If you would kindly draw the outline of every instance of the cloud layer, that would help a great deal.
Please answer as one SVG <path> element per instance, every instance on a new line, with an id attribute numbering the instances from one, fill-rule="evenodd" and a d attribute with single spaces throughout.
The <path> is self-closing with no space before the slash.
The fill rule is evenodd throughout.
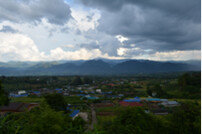
<path id="1" fill-rule="evenodd" d="M 2 21 L 7 20 L 15 22 L 22 22 L 20 23 L 28 22 L 35 23 L 40 22 L 42 18 L 46 18 L 50 23 L 61 25 L 65 23 L 70 19 L 71 15 L 70 7 L 62 0 L 17 0 L 0 0 L 0 20 Z"/>
<path id="2" fill-rule="evenodd" d="M 55 60 L 65 60 L 92 59 L 97 57 L 123 59 L 125 58 L 140 59 L 167 60 L 177 60 L 200 59 L 201 41 L 201 23 L 200 0 L 180 0 L 176 1 L 170 0 L 114 0 L 64 0 L 0 0 L 0 61 L 18 60 L 22 61 Z"/>
<path id="3" fill-rule="evenodd" d="M 201 29 L 200 20 L 200 0 L 193 1 L 185 0 L 174 1 L 166 0 L 164 1 L 158 0 L 143 1 L 139 0 L 113 0 L 113 2 L 105 0 L 100 1 L 98 0 L 84 0 L 86 1 L 81 1 L 84 5 L 97 8 L 102 11 L 102 16 L 99 21 L 100 25 L 98 27 L 99 30 L 108 34 L 115 35 L 123 35 L 129 39 L 126 43 L 127 47 L 131 47 L 130 44 L 135 44 L 139 47 L 143 49 L 152 49 L 155 51 L 163 51 L 186 50 L 200 50 L 200 27 Z"/>

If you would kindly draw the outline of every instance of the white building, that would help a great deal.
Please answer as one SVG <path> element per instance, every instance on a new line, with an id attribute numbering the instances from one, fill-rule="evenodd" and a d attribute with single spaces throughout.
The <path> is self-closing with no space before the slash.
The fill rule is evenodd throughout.
<path id="1" fill-rule="evenodd" d="M 166 102 L 162 102 L 161 104 L 167 107 L 172 107 L 179 106 L 179 103 L 176 101 L 164 101 Z"/>
<path id="2" fill-rule="evenodd" d="M 101 89 L 96 89 L 97 94 L 98 93 L 102 93 Z"/>
<path id="3" fill-rule="evenodd" d="M 26 91 L 24 90 L 20 90 L 19 92 L 18 90 L 18 95 L 26 94 Z"/>

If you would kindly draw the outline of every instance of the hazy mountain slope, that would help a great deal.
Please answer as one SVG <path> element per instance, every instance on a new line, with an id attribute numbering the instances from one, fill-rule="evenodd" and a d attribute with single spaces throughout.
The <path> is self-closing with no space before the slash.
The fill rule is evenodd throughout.
<path id="1" fill-rule="evenodd" d="M 36 64 L 30 67 L 21 67 L 22 63 L 18 68 L 17 66 L 13 67 L 0 67 L 0 75 L 11 75 L 9 76 L 16 75 L 14 76 L 23 75 L 118 75 L 143 74 L 154 73 L 169 72 L 173 72 L 194 71 L 200 71 L 200 66 L 198 63 L 194 62 L 195 64 L 188 62 L 163 62 L 144 60 L 134 60 L 120 61 L 115 63 L 112 59 L 111 63 L 109 59 L 107 62 L 106 62 L 102 60 L 90 60 L 86 61 L 79 62 L 68 62 L 64 63 L 52 62 L 44 62 Z"/>

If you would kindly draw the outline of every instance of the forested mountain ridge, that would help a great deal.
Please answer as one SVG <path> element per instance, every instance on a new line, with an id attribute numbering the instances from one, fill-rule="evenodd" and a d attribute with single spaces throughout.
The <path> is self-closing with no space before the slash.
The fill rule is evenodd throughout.
<path id="1" fill-rule="evenodd" d="M 176 72 L 193 71 L 200 71 L 200 64 L 191 64 L 191 62 L 170 62 L 172 61 L 164 62 L 159 61 L 141 60 L 124 60 L 126 61 L 110 60 L 107 61 L 99 59 L 98 60 L 94 60 L 80 61 L 79 60 L 77 64 L 77 61 L 50 62 L 28 63 L 24 62 L 18 63 L 15 67 L 15 64 L 10 64 L 2 63 L 3 66 L 0 66 L 0 75 L 10 76 L 35 75 L 121 75 L 126 74 L 124 75 L 135 74 L 141 74 L 162 73 Z M 26 66 L 22 66 L 26 64 Z"/>

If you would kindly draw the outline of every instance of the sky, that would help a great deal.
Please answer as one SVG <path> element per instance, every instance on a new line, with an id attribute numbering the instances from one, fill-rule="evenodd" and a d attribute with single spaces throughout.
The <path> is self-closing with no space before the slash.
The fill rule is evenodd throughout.
<path id="1" fill-rule="evenodd" d="M 201 0 L 142 0 L 0 0 L 0 61 L 4 62 L 11 61 L 45 61 L 68 60 L 86 60 L 99 58 L 116 59 L 144 59 L 161 61 L 174 60 L 188 60 L 192 59 L 197 60 L 201 59 Z"/>

